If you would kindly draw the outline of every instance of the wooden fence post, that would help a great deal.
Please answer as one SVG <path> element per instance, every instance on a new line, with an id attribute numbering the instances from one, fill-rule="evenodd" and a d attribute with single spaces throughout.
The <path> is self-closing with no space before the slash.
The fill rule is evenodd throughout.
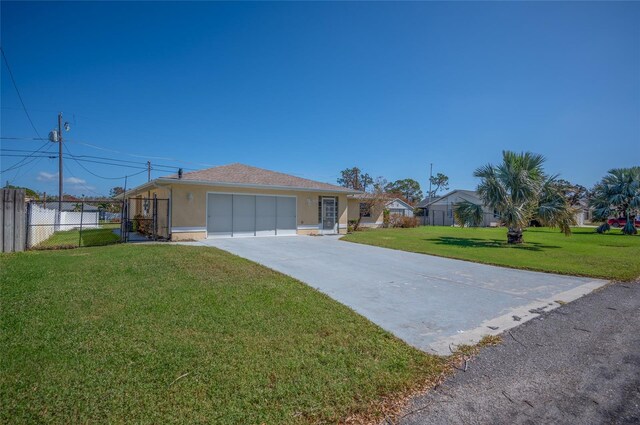
<path id="1" fill-rule="evenodd" d="M 7 252 L 24 251 L 26 244 L 26 236 L 25 189 L 8 189 L 4 188 L 0 200 L 0 244 L 1 252 Z"/>

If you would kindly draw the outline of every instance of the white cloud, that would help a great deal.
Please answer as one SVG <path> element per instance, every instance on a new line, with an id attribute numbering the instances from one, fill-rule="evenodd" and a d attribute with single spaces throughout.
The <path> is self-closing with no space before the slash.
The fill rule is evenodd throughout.
<path id="1" fill-rule="evenodd" d="M 65 179 L 65 182 L 71 184 L 80 185 L 84 185 L 86 182 L 86 180 L 75 177 L 70 177 Z"/>
<path id="2" fill-rule="evenodd" d="M 39 181 L 45 182 L 50 181 L 57 179 L 58 175 L 57 173 L 53 174 L 42 171 L 41 170 L 36 178 Z"/>

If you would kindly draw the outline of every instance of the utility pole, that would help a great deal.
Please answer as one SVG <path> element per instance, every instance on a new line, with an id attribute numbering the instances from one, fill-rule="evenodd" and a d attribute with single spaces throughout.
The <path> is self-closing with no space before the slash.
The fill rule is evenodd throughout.
<path id="1" fill-rule="evenodd" d="M 433 163 L 430 163 L 430 170 L 429 187 L 429 195 L 428 193 L 429 202 L 431 202 L 432 192 L 432 181 L 431 183 L 432 177 Z"/>
<path id="2" fill-rule="evenodd" d="M 147 165 L 148 179 L 148 183 L 151 179 L 151 162 L 149 161 L 147 161 Z"/>
<path id="3" fill-rule="evenodd" d="M 63 127 L 62 120 L 62 111 L 58 115 L 58 130 L 52 130 L 49 134 L 49 140 L 53 143 L 58 143 L 59 147 L 59 168 L 58 175 L 59 173 L 58 204 L 58 210 L 59 218 L 61 217 L 63 197 L 63 140 L 62 131 Z M 69 131 L 70 127 L 68 122 L 64 122 L 64 127 L 65 131 Z"/>
<path id="4" fill-rule="evenodd" d="M 63 191 L 63 147 L 62 142 L 63 144 L 62 129 L 62 114 L 61 111 L 58 115 L 58 132 L 59 154 L 59 188 L 58 211 L 60 215 L 62 211 Z"/>

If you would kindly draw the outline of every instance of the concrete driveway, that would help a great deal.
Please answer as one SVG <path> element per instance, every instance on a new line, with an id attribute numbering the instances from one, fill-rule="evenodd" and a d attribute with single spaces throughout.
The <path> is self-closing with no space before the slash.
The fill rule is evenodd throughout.
<path id="1" fill-rule="evenodd" d="M 264 265 L 302 281 L 344 304 L 408 343 L 425 351 L 440 354 L 449 354 L 449 344 L 475 343 L 484 335 L 500 333 L 538 315 L 530 310 L 548 311 L 560 305 L 555 301 L 569 302 L 607 283 L 602 280 L 566 276 L 510 269 L 341 241 L 335 236 L 291 236 L 287 237 L 274 237 L 211 239 L 190 244 L 213 246 Z"/>

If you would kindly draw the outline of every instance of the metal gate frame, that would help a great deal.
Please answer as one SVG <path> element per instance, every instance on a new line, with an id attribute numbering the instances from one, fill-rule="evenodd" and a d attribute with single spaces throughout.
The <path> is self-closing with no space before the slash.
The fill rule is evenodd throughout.
<path id="1" fill-rule="evenodd" d="M 121 232 L 122 242 L 132 242 L 132 237 L 131 235 L 134 231 L 134 226 L 139 226 L 143 222 L 147 224 L 149 229 L 148 236 L 152 241 L 164 240 L 168 240 L 170 236 L 169 227 L 170 217 L 169 198 L 158 198 L 155 193 L 152 198 L 146 197 L 132 197 L 123 199 L 122 215 L 122 228 Z M 166 206 L 166 236 L 161 234 L 159 224 L 159 217 L 158 206 L 164 203 Z M 134 208 L 132 209 L 132 202 L 140 203 L 145 209 L 150 211 L 150 216 L 146 214 L 142 215 Z M 137 227 L 134 233 L 139 233 Z"/>

